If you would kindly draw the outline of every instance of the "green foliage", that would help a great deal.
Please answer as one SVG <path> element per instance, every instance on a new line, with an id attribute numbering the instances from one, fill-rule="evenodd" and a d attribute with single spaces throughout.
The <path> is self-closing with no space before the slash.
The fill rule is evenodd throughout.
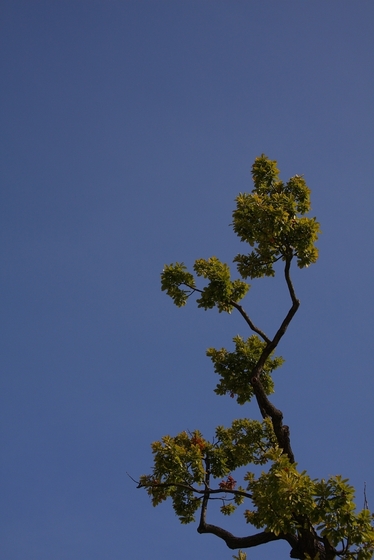
<path id="1" fill-rule="evenodd" d="M 303 177 L 297 175 L 293 177 L 285 184 L 279 180 L 279 171 L 276 166 L 276 162 L 268 159 L 263 155 L 256 159 L 252 167 L 254 186 L 252 193 L 239 194 L 236 200 L 237 207 L 233 214 L 233 228 L 242 241 L 248 242 L 255 249 L 248 255 L 238 254 L 234 260 L 238 265 L 238 269 L 243 278 L 256 278 L 264 276 L 274 276 L 274 263 L 280 259 L 284 261 L 296 256 L 298 265 L 301 269 L 317 261 L 318 251 L 314 244 L 318 237 L 320 230 L 318 222 L 313 218 L 302 217 L 310 210 L 310 192 Z"/>
<path id="2" fill-rule="evenodd" d="M 140 485 L 146 487 L 154 506 L 171 497 L 174 510 L 182 523 L 189 523 L 194 520 L 194 514 L 199 507 L 199 502 L 194 496 L 192 488 L 194 484 L 199 485 L 203 484 L 205 472 L 203 458 L 208 450 L 213 446 L 203 439 L 199 431 L 194 431 L 191 436 L 187 432 L 183 432 L 174 437 L 164 436 L 161 441 L 153 442 L 152 447 L 154 458 L 154 467 L 151 475 L 143 475 L 140 479 Z"/>
<path id="3" fill-rule="evenodd" d="M 267 474 L 263 472 L 257 480 L 250 474 L 246 476 L 248 482 L 247 489 L 251 492 L 254 510 L 246 510 L 245 515 L 247 522 L 258 528 L 264 527 L 277 535 L 281 533 L 293 533 L 298 530 L 298 516 L 310 516 L 315 506 L 313 497 L 314 484 L 305 471 L 298 473 L 296 463 L 291 464 L 288 458 L 279 450 L 269 452 L 268 458 L 274 460 Z"/>
<path id="4" fill-rule="evenodd" d="M 201 259 L 196 260 L 193 268 L 197 276 L 208 280 L 209 284 L 202 289 L 196 289 L 194 276 L 186 270 L 184 263 L 176 263 L 165 266 L 161 276 L 161 289 L 167 293 L 178 307 L 184 306 L 189 296 L 196 291 L 201 294 L 197 300 L 198 306 L 206 310 L 217 307 L 219 312 L 225 311 L 231 313 L 234 304 L 242 299 L 248 291 L 250 286 L 245 282 L 238 279 L 231 282 L 229 265 L 220 262 L 217 257 L 212 257 L 207 260 Z"/>
<path id="5" fill-rule="evenodd" d="M 296 463 L 291 464 L 286 456 L 279 451 L 270 451 L 268 455 L 273 461 L 272 465 L 267 473 L 263 473 L 256 480 L 250 472 L 246 477 L 248 482 L 247 489 L 252 494 L 253 510 L 246 510 L 245 515 L 246 521 L 258 528 L 265 528 L 276 534 L 283 533 L 297 534 L 303 528 L 300 524 L 300 519 L 307 519 L 320 533 L 322 538 L 326 537 L 333 547 L 341 548 L 339 555 L 342 558 L 357 558 L 357 560 L 370 560 L 374 552 L 374 530 L 372 524 L 373 517 L 368 510 L 363 510 L 359 513 L 355 513 L 354 490 L 347 480 L 339 476 L 332 477 L 327 480 L 312 480 L 305 471 L 298 472 Z"/>
<path id="6" fill-rule="evenodd" d="M 333 546 L 337 546 L 341 543 L 345 543 L 345 549 L 349 545 L 354 552 L 346 550 L 342 558 L 350 558 L 353 553 L 358 560 L 369 560 L 374 555 L 374 533 L 372 522 L 374 516 L 366 509 L 356 514 L 354 500 L 354 488 L 344 479 L 340 476 L 336 476 L 316 482 L 314 491 L 316 506 L 312 519 L 323 537 L 326 537 Z"/>
<path id="7" fill-rule="evenodd" d="M 232 504 L 226 504 L 222 506 L 221 506 L 220 510 L 223 515 L 227 515 L 228 516 L 232 514 L 236 509 L 236 507 Z"/>
<path id="8" fill-rule="evenodd" d="M 143 475 L 140 479 L 140 485 L 147 488 L 148 493 L 152 499 L 152 504 L 156 506 L 170 497 L 175 511 L 182 523 L 189 523 L 194 521 L 194 514 L 200 506 L 199 500 L 194 497 L 193 488 L 202 490 L 205 478 L 207 461 L 209 465 L 209 469 L 214 479 L 228 478 L 218 485 L 223 494 L 233 491 L 235 487 L 229 473 L 242 466 L 250 463 L 257 464 L 263 464 L 267 461 L 266 454 L 276 443 L 271 423 L 268 419 L 261 422 L 254 420 L 242 419 L 234 420 L 230 428 L 217 427 L 215 435 L 214 443 L 209 443 L 198 430 L 189 434 L 185 431 L 174 437 L 164 436 L 161 441 L 157 441 L 152 444 L 152 450 L 154 457 L 154 467 L 151 475 Z M 231 504 L 220 511 L 226 515 L 230 515 L 243 500 L 243 496 L 237 495 L 233 498 L 235 505 Z M 240 486 L 237 491 L 245 491 Z"/>
<path id="9" fill-rule="evenodd" d="M 180 307 L 185 306 L 188 296 L 194 291 L 195 285 L 195 280 L 192 274 L 188 272 L 184 264 L 185 263 L 177 263 L 169 265 L 165 265 L 162 275 L 161 282 L 161 289 L 167 293 L 173 300 L 174 304 Z M 185 286 L 189 289 L 183 289 L 179 286 Z"/>
<path id="10" fill-rule="evenodd" d="M 296 463 L 291 463 L 287 456 L 278 448 L 270 420 L 258 421 L 246 419 L 234 420 L 230 428 L 218 426 L 213 443 L 208 442 L 198 430 L 190 434 L 183 432 L 174 437 L 167 436 L 152 444 L 154 467 L 151 475 L 143 475 L 140 479 L 140 485 L 146 487 L 154 506 L 171 497 L 175 513 L 183 524 L 195 521 L 195 514 L 202 504 L 196 493 L 203 494 L 207 465 L 214 480 L 225 478 L 217 485 L 216 493 L 220 493 L 223 503 L 220 510 L 223 515 L 231 515 L 246 498 L 251 499 L 252 507 L 244 512 L 245 520 L 258 529 L 264 529 L 278 535 L 282 533 L 297 534 L 303 528 L 299 520 L 305 520 L 320 532 L 321 538 L 326 537 L 332 546 L 341 548 L 339 556 L 344 559 L 370 560 L 374 552 L 374 530 L 372 524 L 373 516 L 366 509 L 356 514 L 354 500 L 354 489 L 339 475 L 326 480 L 312 480 L 305 471 L 299 472 Z M 256 478 L 253 472 L 249 472 L 243 477 L 247 487 L 239 486 L 230 474 L 246 464 L 271 464 L 269 469 Z"/>
<path id="11" fill-rule="evenodd" d="M 198 307 L 202 307 L 206 310 L 217 306 L 219 312 L 225 311 L 231 313 L 233 307 L 232 302 L 238 302 L 245 296 L 249 289 L 249 285 L 241 280 L 236 280 L 232 282 L 230 278 L 230 270 L 227 264 L 222 263 L 215 256 L 207 260 L 201 259 L 195 260 L 194 269 L 197 275 L 209 280 L 209 284 L 201 292 L 201 297 L 197 299 Z"/>
<path id="12" fill-rule="evenodd" d="M 231 427 L 227 428 L 220 426 L 216 427 L 216 445 L 224 459 L 224 463 L 229 472 L 233 472 L 240 467 L 250 464 L 259 465 L 265 464 L 268 460 L 268 452 L 276 447 L 276 440 L 270 419 L 267 418 L 261 422 L 244 418 L 233 420 Z"/>
<path id="13" fill-rule="evenodd" d="M 288 427 L 282 424 L 283 415 L 269 402 L 268 397 L 275 390 L 271 372 L 283 364 L 283 357 L 274 357 L 274 351 L 300 304 L 296 298 L 289 273 L 291 262 L 294 258 L 301 269 L 317 261 L 318 253 L 315 245 L 320 229 L 316 219 L 304 216 L 310 211 L 310 191 L 302 176 L 295 175 L 286 183 L 280 181 L 276 163 L 263 155 L 256 159 L 252 167 L 254 186 L 251 194 L 239 194 L 233 214 L 233 229 L 240 239 L 253 249 L 247 254 L 239 254 L 234 259 L 242 279 L 275 275 L 274 263 L 283 261 L 287 285 L 293 305 L 272 340 L 255 326 L 239 303 L 251 287 L 243 279 L 231 280 L 230 267 L 215 257 L 196 260 L 193 269 L 196 276 L 207 283 L 197 288 L 195 277 L 182 263 L 166 265 L 161 276 L 161 287 L 179 308 L 184 306 L 191 295 L 197 293 L 197 306 L 206 310 L 214 308 L 229 313 L 236 307 L 254 334 L 246 339 L 238 335 L 234 337 L 235 350 L 208 348 L 207 353 L 220 379 L 215 389 L 216 394 L 234 396 L 238 404 L 249 403 L 255 394 L 264 420 L 237 419 L 229 427 L 217 426 L 212 442 L 205 439 L 199 431 L 181 433 L 174 437 L 167 436 L 152 444 L 154 463 L 152 474 L 141 476 L 139 486 L 146 488 L 154 506 L 170 498 L 175 512 L 182 524 L 194 521 L 196 512 L 201 509 L 199 532 L 215 532 L 214 526 L 205 524 L 207 503 L 213 499 L 221 501 L 220 511 L 225 516 L 231 514 L 246 500 L 245 520 L 261 531 L 261 542 L 266 542 L 266 536 L 283 538 L 297 545 L 291 556 L 305 560 L 332 559 L 338 556 L 343 559 L 368 560 L 374 555 L 374 539 L 373 516 L 365 509 L 357 514 L 354 503 L 354 490 L 343 477 L 335 476 L 325 480 L 312 480 L 305 471 L 299 472 L 290 446 L 287 442 Z M 233 475 L 239 468 L 260 464 L 266 469 L 257 476 L 250 470 L 243 476 L 243 485 L 238 485 Z M 245 560 L 246 554 L 240 551 L 234 560 Z M 226 540 L 227 531 L 218 535 Z"/>
<path id="14" fill-rule="evenodd" d="M 221 395 L 229 394 L 232 398 L 236 396 L 237 403 L 241 405 L 250 401 L 253 396 L 253 388 L 250 381 L 254 369 L 260 358 L 262 353 L 266 347 L 266 343 L 261 341 L 256 335 L 252 335 L 245 341 L 239 336 L 234 337 L 235 348 L 235 352 L 229 352 L 223 348 L 219 350 L 212 348 L 207 349 L 207 356 L 210 357 L 213 363 L 215 372 L 222 378 L 215 390 L 216 394 Z M 266 394 L 270 394 L 274 392 L 274 385 L 270 374 L 278 367 L 282 365 L 284 361 L 282 357 L 277 357 L 273 359 L 268 358 L 264 365 L 260 376 L 261 382 Z"/>

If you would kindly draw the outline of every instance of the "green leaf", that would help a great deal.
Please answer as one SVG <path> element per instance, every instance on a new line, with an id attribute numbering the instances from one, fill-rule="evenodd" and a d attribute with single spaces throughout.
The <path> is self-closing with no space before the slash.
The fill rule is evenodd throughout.
<path id="1" fill-rule="evenodd" d="M 201 295 L 197 300 L 198 306 L 206 309 L 210 309 L 216 306 L 220 312 L 226 312 L 231 313 L 233 307 L 232 303 L 240 301 L 246 294 L 249 289 L 249 285 L 241 280 L 230 281 L 230 270 L 227 264 L 223 263 L 216 257 L 212 257 L 207 260 L 203 259 L 195 260 L 194 269 L 197 275 L 210 281 L 202 291 Z"/>
<path id="2" fill-rule="evenodd" d="M 252 193 L 239 194 L 236 200 L 237 206 L 233 213 L 233 229 L 240 239 L 248 243 L 254 249 L 248 255 L 238 254 L 233 261 L 237 263 L 238 270 L 243 278 L 259 278 L 265 276 L 275 276 L 274 265 L 277 260 L 289 261 L 296 256 L 299 268 L 307 267 L 318 259 L 318 251 L 315 246 L 320 230 L 319 225 L 315 218 L 308 218 L 303 215 L 310 211 L 310 191 L 305 182 L 304 178 L 298 175 L 293 177 L 285 184 L 279 180 L 279 173 L 275 162 L 263 155 L 256 159 L 252 169 L 252 174 L 255 186 Z"/>
<path id="3" fill-rule="evenodd" d="M 188 272 L 184 264 L 185 263 L 174 263 L 176 264 L 165 265 L 161 277 L 161 289 L 167 293 L 173 300 L 174 304 L 180 307 L 185 305 L 188 298 L 194 291 L 195 285 L 195 280 L 192 274 Z"/>
<path id="4" fill-rule="evenodd" d="M 219 395 L 223 395 L 228 394 L 232 397 L 236 397 L 238 404 L 243 404 L 250 401 L 254 395 L 252 386 L 250 381 L 254 369 L 267 343 L 260 340 L 258 336 L 252 335 L 246 340 L 239 336 L 234 337 L 235 348 L 235 352 L 230 352 L 223 348 L 219 350 L 212 348 L 207 349 L 207 356 L 210 357 L 213 363 L 215 372 L 219 375 L 221 379 L 214 391 Z M 270 374 L 277 368 L 281 366 L 284 361 L 282 357 L 273 358 L 269 357 L 264 364 L 260 379 L 266 394 L 271 394 L 275 388 Z"/>
<path id="5" fill-rule="evenodd" d="M 246 560 L 247 556 L 246 553 L 245 553 L 240 550 L 238 552 L 238 556 L 233 555 L 233 559 L 236 560 Z"/>

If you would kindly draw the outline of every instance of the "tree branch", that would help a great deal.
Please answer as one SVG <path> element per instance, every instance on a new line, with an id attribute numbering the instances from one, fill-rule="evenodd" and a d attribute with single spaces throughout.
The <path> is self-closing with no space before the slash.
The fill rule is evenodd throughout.
<path id="1" fill-rule="evenodd" d="M 239 311 L 239 312 L 247 323 L 251 330 L 257 333 L 268 345 L 271 341 L 262 330 L 255 326 L 241 305 L 234 301 L 235 300 L 230 299 L 229 304 Z M 188 284 L 183 284 L 187 287 L 196 292 L 203 293 L 203 290 L 199 289 L 200 288 L 193 287 Z M 193 291 L 191 294 L 192 295 Z"/>
<path id="2" fill-rule="evenodd" d="M 297 299 L 293 285 L 290 276 L 290 268 L 292 259 L 292 255 L 290 258 L 286 260 L 285 269 L 284 273 L 286 281 L 292 302 L 292 305 L 287 315 L 278 330 L 270 344 L 270 352 L 272 352 L 278 344 L 280 340 L 284 335 L 289 325 L 297 311 L 300 305 L 300 301 Z"/>
<path id="3" fill-rule="evenodd" d="M 279 410 L 271 403 L 266 394 L 261 383 L 260 376 L 266 361 L 270 355 L 275 349 L 284 335 L 289 325 L 297 311 L 300 305 L 300 301 L 296 297 L 293 285 L 290 276 L 290 269 L 292 256 L 286 259 L 285 270 L 285 277 L 292 302 L 292 306 L 280 326 L 273 339 L 267 345 L 264 349 L 252 373 L 251 382 L 261 414 L 264 418 L 268 416 L 271 418 L 275 434 L 279 445 L 288 456 L 291 462 L 296 462 L 291 448 L 289 427 L 283 424 L 283 413 Z"/>
<path id="4" fill-rule="evenodd" d="M 270 340 L 266 335 L 266 334 L 253 324 L 253 323 L 241 305 L 232 300 L 230 300 L 230 304 L 237 309 L 249 326 L 251 330 L 252 330 L 258 334 L 266 343 L 270 344 Z"/>
<path id="5" fill-rule="evenodd" d="M 147 484 L 143 484 L 139 482 L 137 488 L 153 488 L 151 487 L 160 488 L 175 487 L 180 488 L 199 494 L 204 495 L 208 495 L 208 499 L 211 494 L 231 494 L 245 497 L 251 499 L 252 495 L 246 492 L 238 490 L 234 490 L 224 488 L 222 489 L 211 489 L 207 486 L 204 490 L 202 489 L 198 489 L 188 484 L 179 483 L 175 482 L 165 483 L 154 483 L 150 482 Z M 138 482 L 137 480 L 133 482 Z"/>
<path id="6" fill-rule="evenodd" d="M 197 531 L 201 534 L 206 533 L 214 534 L 216 536 L 224 540 L 227 546 L 231 549 L 248 548 L 276 540 L 285 539 L 293 546 L 297 543 L 297 539 L 289 535 L 276 535 L 270 532 L 262 532 L 255 535 L 244 537 L 237 537 L 228 531 L 217 526 L 206 523 L 206 518 L 210 492 L 209 488 L 210 480 L 210 463 L 208 458 L 206 458 L 205 463 L 206 467 L 204 495 L 201 508 L 200 521 Z"/>
<path id="7" fill-rule="evenodd" d="M 287 540 L 288 542 L 291 537 L 282 534 L 276 535 L 274 533 L 265 531 L 252 535 L 244 537 L 237 537 L 228 531 L 212 524 L 208 524 L 203 520 L 201 520 L 197 530 L 199 534 L 210 533 L 224 540 L 229 549 L 249 548 L 277 540 Z"/>

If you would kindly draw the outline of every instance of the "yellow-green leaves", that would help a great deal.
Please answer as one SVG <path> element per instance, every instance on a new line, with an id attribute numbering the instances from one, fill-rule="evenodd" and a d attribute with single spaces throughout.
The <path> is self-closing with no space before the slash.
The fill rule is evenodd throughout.
<path id="1" fill-rule="evenodd" d="M 154 457 L 154 467 L 151 475 L 143 475 L 140 479 L 140 486 L 145 487 L 155 506 L 168 498 L 172 500 L 174 509 L 183 524 L 194 520 L 194 514 L 201 504 L 196 494 L 203 494 L 205 487 L 204 483 L 208 464 L 211 482 L 221 480 L 216 486 L 215 491 L 223 501 L 222 513 L 229 516 L 244 500 L 244 488 L 237 485 L 231 473 L 243 465 L 254 464 L 263 464 L 268 460 L 267 453 L 276 447 L 276 441 L 270 420 L 259 421 L 246 419 L 234 420 L 231 427 L 225 428 L 221 426 L 216 429 L 215 437 L 212 443 L 206 441 L 198 430 L 190 434 L 184 431 L 174 437 L 166 436 L 152 444 L 152 450 Z"/>
<path id="2" fill-rule="evenodd" d="M 306 267 L 315 262 L 318 256 L 318 251 L 315 245 L 320 230 L 318 222 L 313 218 L 302 217 L 310 210 L 310 191 L 302 177 L 297 175 L 293 177 L 285 184 L 279 180 L 279 173 L 275 162 L 263 155 L 256 159 L 252 169 L 252 173 L 255 186 L 251 194 L 247 193 L 239 194 L 236 200 L 237 206 L 233 213 L 233 228 L 241 240 L 247 242 L 255 249 L 247 255 L 239 254 L 234 259 L 243 278 L 253 278 L 265 276 L 275 276 L 273 265 L 278 260 L 290 260 L 295 255 L 299 268 Z"/>
<path id="3" fill-rule="evenodd" d="M 236 560 L 246 560 L 247 558 L 247 557 L 246 553 L 245 553 L 240 550 L 238 552 L 238 556 L 234 555 L 233 554 L 233 559 Z"/>
<path id="4" fill-rule="evenodd" d="M 255 367 L 267 343 L 261 341 L 258 336 L 252 335 L 246 340 L 239 336 L 234 337 L 235 348 L 235 352 L 230 352 L 223 348 L 219 350 L 213 348 L 207 349 L 207 356 L 211 358 L 215 371 L 221 378 L 215 390 L 216 394 L 221 395 L 229 394 L 232 398 L 236 397 L 238 404 L 243 404 L 250 401 L 253 396 L 253 388 L 250 381 Z M 272 394 L 274 386 L 270 373 L 278 367 L 282 365 L 284 361 L 282 357 L 277 357 L 273 359 L 268 358 L 264 364 L 260 378 L 261 382 L 266 394 Z"/>
<path id="5" fill-rule="evenodd" d="M 314 490 L 314 483 L 305 472 L 298 472 L 295 463 L 291 464 L 288 458 L 279 451 L 270 452 L 268 456 L 272 456 L 274 461 L 268 473 L 263 473 L 256 481 L 252 476 L 248 477 L 248 489 L 252 494 L 252 499 L 255 509 L 245 511 L 246 521 L 258 528 L 264 527 L 275 534 L 286 533 L 294 533 L 298 527 L 298 516 L 311 516 L 315 506 L 313 498 Z"/>
<path id="6" fill-rule="evenodd" d="M 256 158 L 254 163 L 252 166 L 252 177 L 256 188 L 260 191 L 265 193 L 270 191 L 273 187 L 279 175 L 279 169 L 276 167 L 277 163 L 275 160 L 271 160 L 263 154 L 261 156 Z"/>
<path id="7" fill-rule="evenodd" d="M 198 306 L 207 310 L 216 306 L 220 312 L 224 311 L 230 313 L 233 308 L 233 303 L 236 303 L 243 298 L 249 289 L 249 285 L 245 282 L 239 279 L 232 281 L 230 277 L 230 270 L 227 264 L 223 263 L 216 257 L 212 257 L 207 260 L 203 259 L 196 260 L 193 268 L 197 276 L 202 277 L 208 280 L 208 284 L 202 289 L 196 288 L 195 279 L 193 275 L 187 271 L 184 263 L 176 263 L 165 266 L 161 276 L 161 287 L 173 300 L 178 307 L 184 306 L 189 296 L 196 291 L 200 296 L 197 300 Z"/>
<path id="8" fill-rule="evenodd" d="M 314 491 L 316 506 L 313 518 L 313 522 L 318 525 L 317 529 L 320 531 L 322 536 L 327 537 L 334 547 L 343 542 L 349 543 L 350 549 L 343 557 L 352 557 L 362 560 L 367 560 L 371 559 L 374 553 L 374 529 L 372 525 L 373 517 L 368 510 L 363 510 L 357 514 L 355 511 L 354 496 L 354 488 L 349 484 L 347 479 L 344 479 L 340 476 L 334 476 L 327 480 L 323 480 L 316 482 Z"/>
<path id="9" fill-rule="evenodd" d="M 212 257 L 207 260 L 203 259 L 195 260 L 194 269 L 197 275 L 209 280 L 209 284 L 201 291 L 201 296 L 197 300 L 198 306 L 207 309 L 217 306 L 219 312 L 225 311 L 230 313 L 233 307 L 231 302 L 238 302 L 243 298 L 249 289 L 249 285 L 241 280 L 230 281 L 230 270 L 227 264 L 221 263 L 217 257 Z"/>
<path id="10" fill-rule="evenodd" d="M 269 459 L 267 453 L 276 447 L 276 440 L 270 419 L 266 419 L 261 421 L 246 419 L 237 419 L 233 421 L 231 427 L 227 428 L 220 426 L 216 428 L 216 446 L 220 451 L 221 456 L 224 457 L 224 462 L 227 469 L 231 472 L 235 471 L 239 467 L 251 464 L 257 465 L 266 463 Z"/>
<path id="11" fill-rule="evenodd" d="M 161 441 L 154 442 L 152 446 L 154 457 L 154 466 L 152 475 L 145 475 L 140 478 L 140 485 L 146 487 L 154 506 L 171 497 L 174 509 L 182 523 L 188 523 L 194 520 L 194 515 L 200 504 L 193 494 L 192 485 L 202 485 L 205 473 L 203 459 L 206 453 L 211 445 L 203 439 L 199 431 L 195 431 L 190 435 L 186 432 L 182 432 L 175 437 L 164 436 Z"/>
<path id="12" fill-rule="evenodd" d="M 177 263 L 163 266 L 165 267 L 161 275 L 161 287 L 162 291 L 166 291 L 168 295 L 172 298 L 175 304 L 179 307 L 185 306 L 188 297 L 194 290 L 195 284 L 195 280 L 192 274 L 188 272 L 184 264 L 185 263 Z M 184 289 L 180 287 L 184 285 Z"/>
<path id="13" fill-rule="evenodd" d="M 286 456 L 279 451 L 270 450 L 267 456 L 274 461 L 268 472 L 264 473 L 257 479 L 250 472 L 246 477 L 248 483 L 247 490 L 251 492 L 254 508 L 245 512 L 246 521 L 258 528 L 264 528 L 276 534 L 285 533 L 297 534 L 301 528 L 299 520 L 307 520 L 308 526 L 313 525 L 322 538 L 327 538 L 329 543 L 337 549 L 339 557 L 343 559 L 370 560 L 374 553 L 374 529 L 372 525 L 373 515 L 367 510 L 355 513 L 354 490 L 347 480 L 337 475 L 326 480 L 312 480 L 305 471 L 299 473 L 296 463 L 291 464 Z"/>
<path id="14" fill-rule="evenodd" d="M 168 498 L 172 500 L 174 510 L 182 523 L 194 522 L 194 515 L 201 505 L 201 498 L 207 491 L 213 498 L 223 500 L 220 510 L 223 515 L 231 515 L 246 499 L 248 504 L 244 514 L 246 521 L 255 527 L 278 535 L 282 533 L 296 536 L 313 528 L 322 543 L 324 538 L 338 551 L 337 556 L 343 559 L 370 560 L 374 553 L 374 529 L 372 525 L 373 517 L 367 509 L 356 514 L 354 502 L 354 490 L 347 480 L 339 476 L 332 477 L 327 480 L 312 480 L 305 471 L 299 472 L 296 463 L 291 463 L 288 457 L 278 447 L 270 419 L 261 421 L 243 419 L 234 421 L 229 428 L 217 427 L 213 442 L 208 442 L 199 431 L 181 433 L 174 437 L 166 436 L 160 441 L 153 443 L 154 467 L 151 475 L 145 475 L 140 478 L 140 486 L 145 487 L 155 506 Z M 270 468 L 256 477 L 253 472 L 248 472 L 244 477 L 247 487 L 239 485 L 232 474 L 242 466 L 252 464 L 264 464 L 270 461 Z"/>

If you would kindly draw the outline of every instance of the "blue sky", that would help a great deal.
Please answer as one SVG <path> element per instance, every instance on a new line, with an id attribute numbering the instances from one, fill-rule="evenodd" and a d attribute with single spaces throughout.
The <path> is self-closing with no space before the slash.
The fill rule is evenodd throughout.
<path id="1" fill-rule="evenodd" d="M 366 480 L 369 505 L 374 510 L 373 393 L 372 337 L 373 329 L 373 190 L 374 6 L 371 1 L 321 0 L 204 1 L 3 0 L 1 7 L 1 278 L 1 469 L 2 491 L 0 554 L 4 560 L 144 560 L 231 559 L 233 552 L 211 535 L 197 535 L 195 525 L 181 527 L 169 504 L 153 509 L 145 493 L 136 489 L 126 472 L 135 478 L 151 469 L 150 443 L 164 435 L 200 428 L 209 439 L 217 426 L 240 416 L 259 417 L 254 404 L 243 407 L 212 393 L 217 379 L 205 354 L 206 347 L 230 347 L 234 334 L 249 335 L 239 317 L 198 310 L 192 303 L 180 310 L 160 290 L 160 273 L 164 264 L 182 260 L 190 267 L 195 259 L 216 256 L 229 263 L 242 247 L 229 226 L 237 193 L 252 190 L 250 171 L 254 158 L 262 153 L 278 161 L 282 179 L 303 173 L 312 192 L 313 215 L 322 223 L 319 263 L 292 276 L 302 305 L 279 350 L 287 362 L 275 375 L 275 400 L 290 427 L 296 460 L 316 478 L 342 473 L 356 486 L 358 507 L 363 506 L 363 485 Z M 271 335 L 290 305 L 280 277 L 254 282 L 244 304 L 254 321 Z M 276 542 L 250 551 L 249 558 L 273 560 L 288 556 L 288 548 Z M 250 532 L 240 513 L 225 523 L 240 536 Z"/>

